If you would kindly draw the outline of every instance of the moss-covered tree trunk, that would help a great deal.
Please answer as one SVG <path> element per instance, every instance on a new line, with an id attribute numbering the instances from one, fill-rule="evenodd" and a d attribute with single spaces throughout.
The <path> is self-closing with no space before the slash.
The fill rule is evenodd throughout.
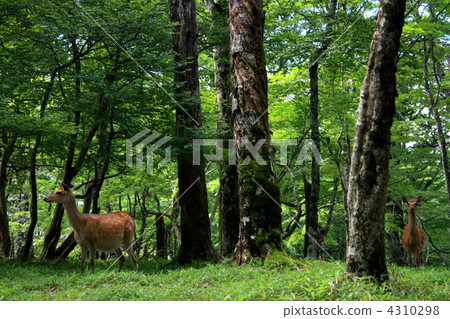
<path id="1" fill-rule="evenodd" d="M 268 119 L 267 80 L 263 42 L 264 14 L 261 0 L 229 0 L 231 50 L 233 79 L 232 88 L 232 112 L 238 159 L 240 225 L 239 230 L 239 238 L 233 258 L 238 264 L 245 264 L 251 256 L 265 258 L 273 249 L 281 250 L 281 209 L 279 205 L 280 194 L 274 169 L 274 149 L 271 142 Z"/>
<path id="2" fill-rule="evenodd" d="M 176 109 L 177 121 L 176 125 L 178 137 L 184 146 L 191 144 L 194 137 L 194 132 L 202 126 L 202 114 L 199 91 L 197 34 L 196 0 L 170 0 L 171 19 L 174 24 L 173 41 L 176 55 L 175 60 L 177 66 L 175 70 L 175 97 L 178 103 Z M 181 148 L 178 155 L 178 167 L 179 201 L 181 209 L 181 247 L 175 261 L 181 264 L 187 263 L 193 260 L 209 260 L 216 261 L 220 259 L 220 255 L 215 251 L 212 245 L 210 223 L 208 213 L 208 206 L 204 164 L 201 160 L 199 164 L 193 163 L 192 146 L 190 151 Z"/>
<path id="3" fill-rule="evenodd" d="M 370 49 L 366 74 L 361 90 L 355 130 L 355 137 L 350 169 L 348 195 L 348 211 L 347 272 L 361 276 L 371 276 L 380 281 L 386 280 L 388 276 L 386 264 L 385 247 L 385 207 L 389 177 L 389 159 L 391 128 L 395 111 L 395 99 L 397 95 L 396 84 L 396 63 L 404 20 L 405 0 L 382 0 L 377 18 L 377 22 Z"/>
<path id="4" fill-rule="evenodd" d="M 231 110 L 231 91 L 230 82 L 231 78 L 230 65 L 230 51 L 228 15 L 228 0 L 215 1 L 211 0 L 204 0 L 207 6 L 211 19 L 211 37 L 210 41 L 214 44 L 214 54 L 213 54 L 215 74 L 214 79 L 215 84 L 218 119 L 217 129 L 220 137 L 224 141 L 223 146 L 228 154 L 228 140 L 233 138 Z M 223 160 L 219 164 L 219 178 L 220 184 L 219 195 L 219 251 L 223 256 L 232 254 L 238 241 L 239 229 L 239 205 L 238 182 L 237 167 L 228 161 L 228 156 L 224 156 Z"/>

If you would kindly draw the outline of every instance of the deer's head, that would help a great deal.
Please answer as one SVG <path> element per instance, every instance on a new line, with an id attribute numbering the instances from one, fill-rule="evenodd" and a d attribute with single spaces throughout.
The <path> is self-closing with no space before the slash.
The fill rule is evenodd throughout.
<path id="1" fill-rule="evenodd" d="M 69 187 L 63 183 L 59 183 L 60 187 L 58 190 L 51 194 L 45 197 L 44 200 L 45 202 L 56 203 L 62 204 L 65 201 L 71 198 L 72 193 Z"/>
<path id="2" fill-rule="evenodd" d="M 419 204 L 422 199 L 422 196 L 417 196 L 419 197 L 415 200 L 409 200 L 404 196 L 402 196 L 402 201 L 406 203 L 408 207 L 408 211 L 413 214 L 415 214 L 417 209 L 418 204 Z"/>

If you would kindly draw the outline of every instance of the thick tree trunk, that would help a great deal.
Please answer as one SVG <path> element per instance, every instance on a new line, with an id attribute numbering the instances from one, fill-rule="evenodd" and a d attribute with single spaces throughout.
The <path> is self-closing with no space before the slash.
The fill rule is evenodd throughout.
<path id="1" fill-rule="evenodd" d="M 199 91 L 198 58 L 197 38 L 198 36 L 195 0 L 170 0 L 171 21 L 175 24 L 173 36 L 174 49 L 176 53 L 175 88 L 176 99 L 178 103 L 176 110 L 177 120 L 177 135 L 184 145 L 191 144 L 194 137 L 193 131 L 201 127 L 202 117 Z M 197 260 L 211 260 L 216 261 L 220 259 L 220 255 L 215 251 L 212 245 L 210 224 L 208 212 L 208 206 L 204 164 L 202 159 L 199 164 L 193 163 L 192 151 L 181 149 L 178 158 L 179 201 L 181 209 L 181 248 L 175 261 L 182 264 Z"/>
<path id="2" fill-rule="evenodd" d="M 348 223 L 347 254 L 347 271 L 358 276 L 371 276 L 378 281 L 385 281 L 388 277 L 385 252 L 385 207 L 389 177 L 389 168 L 390 132 L 395 112 L 395 99 L 397 95 L 395 74 L 396 70 L 396 62 L 404 20 L 405 0 L 386 0 L 381 2 L 377 18 L 377 23 L 370 50 L 366 75 L 361 90 L 360 100 L 355 128 L 355 137 L 349 178 L 348 199 L 349 218 Z"/>
<path id="3" fill-rule="evenodd" d="M 274 169 L 274 148 L 271 144 L 271 140 L 268 119 L 267 80 L 263 42 L 264 14 L 261 0 L 230 0 L 229 4 L 233 82 L 232 104 L 234 128 L 238 158 L 239 194 L 240 224 L 239 239 L 233 259 L 239 264 L 246 264 L 251 256 L 264 258 L 274 250 L 281 250 L 281 216 L 279 187 Z"/>
<path id="4" fill-rule="evenodd" d="M 215 83 L 218 120 L 217 126 L 219 137 L 226 141 L 222 144 L 227 151 L 228 148 L 228 140 L 233 138 L 231 111 L 231 94 L 230 81 L 231 77 L 230 66 L 230 53 L 229 32 L 224 32 L 224 30 L 229 30 L 228 19 L 228 2 L 225 0 L 215 2 L 211 0 L 205 0 L 211 19 L 211 29 L 213 33 L 211 41 L 215 43 L 213 57 L 214 61 L 215 75 L 214 79 Z M 220 183 L 219 206 L 219 251 L 223 256 L 232 254 L 238 240 L 239 230 L 239 207 L 238 178 L 236 165 L 230 165 L 225 158 L 219 165 L 219 179 Z"/>

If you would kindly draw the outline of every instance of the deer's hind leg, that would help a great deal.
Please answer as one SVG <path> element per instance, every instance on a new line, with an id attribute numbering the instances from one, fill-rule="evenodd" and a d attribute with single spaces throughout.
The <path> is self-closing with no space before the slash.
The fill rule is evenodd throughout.
<path id="1" fill-rule="evenodd" d="M 134 251 L 133 246 L 130 246 L 128 249 L 128 253 L 131 258 L 133 262 L 136 273 L 138 271 L 138 267 L 137 258 Z"/>
<path id="2" fill-rule="evenodd" d="M 421 265 L 422 259 L 422 252 L 416 252 L 415 257 L 415 265 L 413 266 L 418 267 Z"/>
<path id="3" fill-rule="evenodd" d="M 130 234 L 126 239 L 123 247 L 131 258 L 136 272 L 138 271 L 138 267 L 137 258 L 134 249 L 134 237 L 132 234 L 134 233 L 130 233 Z"/>
<path id="4" fill-rule="evenodd" d="M 96 251 L 96 247 L 92 246 L 91 245 L 90 252 L 90 265 L 92 273 L 93 275 L 95 272 L 95 265 Z"/>
<path id="5" fill-rule="evenodd" d="M 115 252 L 118 257 L 118 271 L 119 273 L 122 269 L 125 261 L 125 258 L 120 248 L 117 248 L 115 251 Z"/>

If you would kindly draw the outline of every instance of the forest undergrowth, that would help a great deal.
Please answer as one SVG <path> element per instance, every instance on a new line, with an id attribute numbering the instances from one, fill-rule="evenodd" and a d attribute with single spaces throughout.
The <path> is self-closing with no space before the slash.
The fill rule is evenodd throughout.
<path id="1" fill-rule="evenodd" d="M 449 300 L 448 281 L 449 271 L 447 267 L 425 266 L 418 269 L 389 265 L 389 280 L 382 284 L 375 284 L 364 278 L 346 278 L 344 263 L 306 260 L 304 269 L 287 268 L 277 264 L 267 268 L 258 262 L 238 267 L 234 263 L 224 262 L 218 264 L 204 263 L 196 263 L 182 267 L 164 267 L 165 263 L 160 260 L 141 260 L 139 273 L 134 272 L 130 260 L 125 263 L 124 271 L 117 273 L 115 264 L 97 260 L 95 274 L 88 272 L 81 276 L 79 260 L 73 257 L 63 261 L 30 262 L 24 263 L 12 260 L 0 262 L 0 300 L 18 301 L 50 301 L 69 300 L 98 301 L 102 300 L 153 301 L 177 300 L 192 301 L 210 300 L 219 301 L 258 301 L 262 300 L 281 301 L 293 300 L 312 301 L 380 301 Z"/>

